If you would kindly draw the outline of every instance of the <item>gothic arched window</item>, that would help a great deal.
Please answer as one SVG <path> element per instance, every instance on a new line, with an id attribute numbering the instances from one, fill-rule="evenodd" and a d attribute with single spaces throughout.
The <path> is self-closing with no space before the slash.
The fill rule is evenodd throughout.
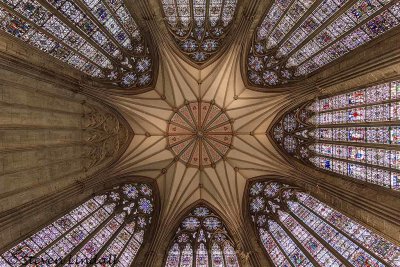
<path id="1" fill-rule="evenodd" d="M 81 1 L 63 0 L 4 0 L 0 5 L 0 29 L 83 72 L 108 86 L 133 87 L 147 87 L 153 80 L 154 59 L 151 54 L 148 45 L 137 24 L 122 0 L 85 0 Z"/>
<path id="2" fill-rule="evenodd" d="M 287 113 L 273 128 L 272 135 L 275 140 L 285 151 L 306 163 L 311 164 L 323 170 L 381 186 L 395 190 L 400 190 L 400 101 L 400 81 L 393 81 L 336 95 L 315 100 Z"/>
<path id="3" fill-rule="evenodd" d="M 205 206 L 197 206 L 191 213 L 184 217 L 176 233 L 173 241 L 170 246 L 164 267 L 206 267 L 210 266 L 217 267 L 238 267 L 239 265 L 234 245 L 230 237 L 222 220 L 218 216 Z"/>
<path id="4" fill-rule="evenodd" d="M 167 26 L 180 50 L 192 60 L 199 64 L 203 63 L 213 55 L 220 50 L 223 45 L 223 40 L 231 27 L 236 10 L 237 0 L 161 0 L 164 12 L 167 22 Z"/>
<path id="5" fill-rule="evenodd" d="M 273 264 L 278 267 L 291 266 L 352 266 L 361 267 L 372 266 L 376 267 L 393 266 L 400 266 L 400 248 L 388 240 L 306 193 L 302 192 L 299 188 L 273 181 L 257 182 L 251 183 L 249 191 L 249 210 L 254 227 L 264 248 Z"/>
<path id="6" fill-rule="evenodd" d="M 280 0 L 273 1 L 264 18 L 255 32 L 247 60 L 248 79 L 252 85 L 261 87 L 278 85 L 303 78 L 346 54 L 398 26 L 400 21 L 400 2 L 392 0 L 335 0 L 317 1 L 311 0 L 299 1 Z"/>
<path id="7" fill-rule="evenodd" d="M 152 187 L 144 183 L 129 183 L 115 188 L 92 198 L 18 244 L 1 255 L 0 260 L 0 266 L 19 266 L 30 264 L 37 266 L 48 266 L 70 264 L 77 264 L 82 267 L 96 262 L 100 264 L 108 264 L 118 262 L 117 266 L 130 266 L 142 244 L 151 223 L 155 207 Z"/>

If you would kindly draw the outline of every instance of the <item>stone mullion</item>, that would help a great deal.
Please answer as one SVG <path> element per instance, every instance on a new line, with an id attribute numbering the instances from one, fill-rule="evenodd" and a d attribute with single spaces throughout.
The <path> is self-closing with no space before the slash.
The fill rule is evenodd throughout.
<path id="1" fill-rule="evenodd" d="M 192 266 L 196 266 L 196 260 L 197 254 L 198 244 L 197 240 L 195 240 L 194 240 L 192 244 L 192 252 L 193 250 L 192 257 Z M 197 232 L 196 239 L 198 238 L 199 234 L 199 230 L 197 230 Z"/>
<path id="2" fill-rule="evenodd" d="M 295 215 L 292 211 L 288 210 L 288 212 L 292 217 L 298 223 L 302 226 L 315 238 L 330 252 L 342 263 L 347 267 L 353 267 L 353 265 L 351 265 L 345 257 L 344 257 L 334 249 L 323 239 L 317 234 L 316 234 L 314 230 L 313 230 Z"/>
<path id="3" fill-rule="evenodd" d="M 38 1 L 50 11 L 50 12 L 64 23 L 72 30 L 77 33 L 84 39 L 93 46 L 99 51 L 103 54 L 106 55 L 109 60 L 116 65 L 118 65 L 118 63 L 115 59 L 110 53 L 106 51 L 84 32 L 79 28 L 75 25 L 58 10 L 51 5 L 45 0 L 36 0 Z"/>
<path id="4" fill-rule="evenodd" d="M 366 103 L 349 106 L 327 110 L 322 111 L 318 111 L 316 112 L 318 115 L 327 113 L 332 112 L 345 110 L 346 111 L 350 109 L 359 108 L 365 107 L 376 106 L 383 104 L 389 104 L 398 102 L 400 99 L 388 99 L 390 100 L 386 100 L 374 103 Z M 350 94 L 357 91 L 366 89 L 369 87 L 373 87 L 371 86 L 366 86 L 365 88 L 355 89 L 357 90 L 352 90 L 348 92 L 345 92 L 341 94 L 337 94 L 331 97 L 324 99 L 328 99 L 331 98 L 335 96 L 339 96 L 345 94 Z M 380 84 L 377 86 L 382 85 L 386 83 L 384 83 Z"/>
<path id="5" fill-rule="evenodd" d="M 277 241 L 274 236 L 269 230 L 265 229 L 265 231 L 267 231 L 282 254 L 286 259 L 292 267 L 296 267 L 294 265 L 287 254 L 286 255 L 286 251 L 282 249 L 281 245 Z M 263 249 L 266 253 L 268 257 L 269 258 L 271 263 L 275 266 L 274 262 L 268 252 L 264 246 Z M 257 231 L 258 235 L 259 235 L 260 235 L 259 231 L 258 233 Z M 257 237 L 260 239 L 261 239 L 260 236 Z M 277 221 L 275 220 L 274 220 L 275 222 Z M 279 267 L 278 265 L 277 267 Z"/>
<path id="6" fill-rule="evenodd" d="M 72 227 L 72 228 L 65 232 L 52 242 L 44 248 L 39 251 L 35 256 L 37 257 L 44 253 L 49 249 L 55 245 L 58 241 L 65 237 L 71 232 L 79 226 L 87 219 L 89 218 L 95 213 L 99 210 L 102 209 L 103 205 L 100 205 L 98 208 L 88 215 L 80 220 L 80 221 L 76 223 L 76 225 Z M 68 212 L 67 212 L 51 223 L 42 228 L 41 230 L 48 226 L 52 224 L 60 218 L 70 213 L 73 209 Z M 81 205 L 79 206 L 75 208 L 77 208 L 83 206 Z M 36 232 L 36 233 L 40 231 L 40 230 Z"/>
<path id="7" fill-rule="evenodd" d="M 320 216 L 310 208 L 304 204 L 300 202 L 298 203 L 303 207 L 309 211 L 314 215 L 327 224 L 333 228 L 338 232 L 353 242 L 360 248 L 361 248 L 372 256 L 374 257 L 382 263 L 386 264 L 386 261 L 381 258 L 381 257 L 377 255 L 361 244 L 356 240 L 340 229 L 331 223 L 321 216 Z"/>
<path id="8" fill-rule="evenodd" d="M 210 241 L 209 248 L 209 249 L 206 248 L 207 253 L 208 255 L 207 254 L 208 260 L 208 265 L 211 266 L 212 266 L 212 244 Z"/>
<path id="9" fill-rule="evenodd" d="M 400 150 L 400 149 L 399 145 L 380 144 L 378 143 L 369 143 L 363 142 L 365 143 L 358 142 L 338 141 L 334 141 L 321 139 L 319 140 L 315 140 L 311 143 L 318 144 L 323 143 L 339 145 L 356 146 L 360 147 L 373 148 L 379 149 L 394 150 Z"/>
<path id="10" fill-rule="evenodd" d="M 227 266 L 227 264 L 224 250 L 224 246 L 220 246 L 221 250 L 222 257 L 224 265 L 222 266 Z M 236 251 L 235 252 L 236 254 Z"/>
<path id="11" fill-rule="evenodd" d="M 275 30 L 280 23 L 283 19 L 288 10 L 290 9 L 296 0 L 291 0 L 291 2 L 284 11 L 280 18 L 278 20 L 268 34 L 263 40 L 267 41 L 268 39 Z M 266 12 L 264 16 L 263 16 L 261 20 L 261 25 L 265 19 L 268 12 Z M 275 2 L 271 2 L 273 3 L 266 9 L 269 11 Z M 270 50 L 269 48 L 268 50 Z"/>
<path id="12" fill-rule="evenodd" d="M 281 221 L 282 220 L 278 219 L 276 221 L 282 228 L 289 237 L 303 253 L 311 263 L 315 266 L 321 266 L 314 258 L 304 247 L 291 232 Z"/>
<path id="13" fill-rule="evenodd" d="M 177 0 L 172 0 L 174 1 L 174 5 L 176 10 L 176 24 L 172 29 L 172 27 L 168 21 L 166 27 L 168 31 L 172 34 L 174 38 L 179 40 L 182 41 L 187 38 L 191 31 L 190 29 L 187 34 L 187 35 L 182 37 L 177 35 L 176 33 L 177 25 L 182 24 L 181 17 L 181 16 L 178 10 Z M 166 17 L 165 14 L 164 9 L 162 9 L 162 10 L 164 17 Z M 191 15 L 190 13 L 189 16 Z"/>
<path id="14" fill-rule="evenodd" d="M 289 59 L 296 52 L 316 36 L 325 29 L 334 21 L 347 11 L 347 10 L 357 2 L 357 0 L 352 0 L 340 7 L 338 9 L 331 17 L 324 22 L 312 33 L 307 36 L 307 38 L 300 42 L 296 47 L 296 48 L 289 52 L 284 58 Z M 307 61 L 309 59 L 307 59 L 303 62 Z M 311 56 L 312 58 L 315 54 Z M 287 34 L 285 37 L 288 36 Z M 289 38 L 284 38 L 287 39 Z"/>
<path id="15" fill-rule="evenodd" d="M 129 55 L 129 53 L 126 48 L 121 45 L 109 31 L 109 30 L 104 27 L 93 14 L 91 10 L 84 4 L 80 1 L 75 1 L 74 3 L 78 6 L 84 11 L 85 15 L 89 17 L 96 25 L 99 29 L 101 29 L 102 33 L 106 35 L 109 39 L 113 41 L 114 45 L 116 45 L 121 52 Z M 104 7 L 105 6 L 112 16 L 114 20 L 121 27 L 127 35 L 127 37 L 131 40 L 130 35 L 126 32 L 125 28 L 120 25 L 120 23 L 118 19 L 114 17 L 115 13 L 109 9 L 109 7 L 103 3 Z"/>
<path id="16" fill-rule="evenodd" d="M 362 165 L 368 167 L 370 167 L 382 169 L 390 171 L 396 171 L 395 169 L 391 169 L 391 168 L 378 165 L 372 165 L 368 163 L 362 162 L 354 161 L 347 159 L 342 158 L 338 158 L 331 156 L 329 156 L 321 154 L 315 154 L 319 156 L 328 158 L 337 160 L 346 162 L 347 163 L 352 163 Z M 398 169 L 397 171 L 399 171 Z"/>
<path id="17" fill-rule="evenodd" d="M 179 252 L 178 266 L 180 266 L 182 257 L 183 249 L 181 249 L 181 248 L 178 244 L 178 248 L 180 253 Z M 168 250 L 167 257 L 168 257 L 169 252 Z"/>
<path id="18" fill-rule="evenodd" d="M 116 214 L 115 211 L 115 207 L 114 210 L 112 214 L 110 214 L 108 218 L 94 229 L 95 230 L 91 233 L 83 240 L 76 246 L 74 248 L 71 252 L 66 255 L 65 255 L 63 259 L 72 259 L 86 243 L 94 237 L 98 232 L 102 230 L 104 226 L 114 218 Z M 56 267 L 60 267 L 63 266 L 62 263 L 60 263 L 56 265 Z M 101 208 L 105 206 L 103 205 L 102 205 Z M 86 231 L 88 230 L 86 229 L 85 229 Z"/>
<path id="19" fill-rule="evenodd" d="M 313 59 L 316 55 L 320 54 L 325 51 L 330 47 L 341 41 L 346 37 L 352 32 L 357 29 L 371 19 L 381 14 L 392 6 L 396 4 L 396 0 L 391 3 L 387 4 L 374 12 L 374 13 L 369 16 L 362 21 L 358 22 L 359 23 L 355 22 L 356 25 L 351 29 L 343 33 L 335 39 L 335 40 L 323 47 L 314 54 L 307 58 L 302 62 L 295 66 L 293 67 L 297 68 L 303 64 Z M 332 63 L 338 59 L 341 57 L 339 57 L 322 66 L 323 67 Z M 372 39 L 361 45 L 361 46 L 375 39 L 375 38 L 370 37 L 367 32 L 366 34 Z M 353 49 L 348 49 L 347 47 L 345 48 L 349 50 L 348 52 L 354 51 L 356 49 L 360 47 L 360 46 Z M 394 27 L 387 31 L 389 31 L 395 28 L 396 27 Z M 317 69 L 313 71 L 310 73 L 314 73 Z M 318 67 L 318 69 L 320 68 L 322 67 Z"/>
<path id="20" fill-rule="evenodd" d="M 51 38 L 69 49 L 74 52 L 74 53 L 79 55 L 87 61 L 96 66 L 100 69 L 103 70 L 104 68 L 85 56 L 77 50 L 69 45 L 68 45 L 62 40 L 55 36 L 51 33 L 46 30 L 42 29 L 42 27 L 38 25 L 29 19 L 15 11 L 5 4 L 4 4 L 0 2 L 0 7 L 2 7 L 8 11 L 6 12 L 8 12 L 19 18 L 23 18 L 23 20 L 27 21 L 35 30 Z M 79 67 L 80 68 L 71 65 L 66 62 L 62 61 L 63 63 L 73 67 L 74 68 L 79 69 L 77 70 L 82 71 L 83 66 Z M 38 49 L 43 52 L 50 55 L 49 53 L 37 48 Z"/>
<path id="21" fill-rule="evenodd" d="M 296 31 L 300 26 L 320 5 L 323 1 L 318 0 L 309 7 L 308 9 L 301 17 L 284 36 L 281 41 L 280 40 L 276 46 L 278 48 L 280 47 L 288 40 L 292 33 Z M 322 23 L 318 28 L 303 41 L 298 44 L 296 48 L 301 47 L 301 44 L 308 39 L 308 37 L 309 37 L 314 35 L 321 30 L 323 25 L 326 23 Z M 286 56 L 283 58 L 287 58 L 290 56 Z M 352 0 L 353 2 L 358 1 L 356 0 Z M 339 11 L 339 10 L 340 9 L 336 10 Z M 296 49 L 297 48 L 293 49 L 296 50 Z"/>
<path id="22" fill-rule="evenodd" d="M 348 159 L 334 158 L 334 157 L 317 154 L 315 155 L 319 156 L 324 157 L 336 160 L 354 164 L 362 165 L 362 166 L 385 170 L 390 172 L 395 171 L 400 171 L 395 169 L 391 169 L 387 167 L 376 165 L 371 165 L 371 164 L 354 161 L 346 160 Z M 328 170 L 317 166 L 319 168 L 325 171 L 331 172 L 337 175 L 343 176 L 347 179 L 353 179 L 357 181 L 361 181 L 371 185 L 378 186 L 381 188 L 392 189 L 392 185 L 390 183 L 390 187 L 386 187 L 386 186 L 374 183 L 367 180 L 367 173 L 365 173 L 365 176 L 361 179 L 351 176 L 347 174 L 338 173 L 333 170 Z"/>
<path id="23" fill-rule="evenodd" d="M 126 224 L 126 222 L 124 221 L 119 228 L 110 238 L 101 248 L 98 253 L 95 254 L 99 257 L 105 252 L 111 243 L 115 240 L 118 235 L 124 228 Z M 87 265 L 89 266 L 96 266 L 96 263 L 92 264 Z M 123 250 L 122 249 L 120 254 L 122 254 Z M 101 258 L 97 258 L 98 261 Z M 119 257 L 121 255 L 118 255 L 118 259 Z M 131 238 L 133 236 L 132 234 Z M 125 249 L 125 246 L 124 247 Z"/>
<path id="24" fill-rule="evenodd" d="M 121 250 L 121 251 L 117 258 L 116 257 L 116 262 L 119 262 L 119 260 L 126 249 L 133 238 L 135 241 L 139 241 L 134 238 L 135 231 L 130 237 L 128 241 L 126 243 Z M 138 242 L 137 242 L 141 247 L 142 243 Z M 136 259 L 137 253 L 136 256 L 135 255 L 134 260 Z M 138 252 L 140 250 L 140 246 L 139 248 Z M 101 255 L 100 253 L 99 255 Z"/>
<path id="25" fill-rule="evenodd" d="M 371 127 L 390 126 L 399 126 L 400 122 L 398 121 L 390 121 L 382 122 L 376 121 L 378 122 L 356 122 L 352 124 L 351 123 L 333 124 L 320 124 L 315 127 L 316 128 L 341 128 L 350 127 L 348 128 L 357 127 Z"/>
<path id="26" fill-rule="evenodd" d="M 193 21 L 194 21 L 194 17 L 193 2 L 195 0 L 189 0 L 189 4 L 190 14 L 189 13 L 190 19 L 189 18 L 190 24 L 189 22 L 190 27 L 188 31 L 188 35 L 185 37 L 188 37 L 192 31 L 195 24 Z M 190 54 L 191 53 L 183 52 L 186 54 Z"/>
<path id="27" fill-rule="evenodd" d="M 199 46 L 198 51 L 200 51 L 209 56 L 213 54 L 209 52 L 202 50 L 202 49 L 201 45 L 205 38 L 206 33 L 210 30 L 211 27 L 210 22 L 209 10 L 210 6 L 210 1 L 208 0 L 206 0 L 205 3 L 204 22 L 204 31 L 201 40 L 198 40 L 198 44 Z M 199 103 L 199 107 L 201 106 Z M 197 63 L 199 63 L 198 61 Z"/>
<path id="28" fill-rule="evenodd" d="M 180 14 L 179 14 L 177 2 L 179 0 L 173 0 L 174 2 L 176 13 L 176 23 L 179 24 L 180 22 Z M 163 12 L 164 14 L 164 9 Z M 159 0 L 161 1 L 163 0 Z"/>
<path id="29" fill-rule="evenodd" d="M 219 19 L 217 19 L 221 22 L 222 21 L 223 11 L 225 7 L 226 1 L 228 0 L 222 0 L 221 11 L 220 12 Z"/>

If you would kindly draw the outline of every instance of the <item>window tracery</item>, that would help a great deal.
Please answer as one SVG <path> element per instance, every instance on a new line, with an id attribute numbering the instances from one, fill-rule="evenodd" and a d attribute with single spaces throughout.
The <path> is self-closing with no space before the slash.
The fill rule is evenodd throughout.
<path id="1" fill-rule="evenodd" d="M 208 208 L 204 206 L 197 206 L 193 211 L 184 218 L 177 231 L 168 253 L 165 264 L 166 267 L 183 267 L 199 266 L 238 267 L 239 265 L 234 245 L 230 237 L 222 220 Z"/>
<path id="2" fill-rule="evenodd" d="M 256 232 L 263 246 L 274 266 L 386 266 L 398 266 L 400 262 L 400 248 L 391 242 L 336 210 L 297 188 L 280 182 L 270 180 L 253 182 L 249 188 L 249 212 Z"/>
<path id="3" fill-rule="evenodd" d="M 223 45 L 226 36 L 231 26 L 236 10 L 237 0 L 162 0 L 162 5 L 167 22 L 167 26 L 180 50 L 193 61 L 200 64 L 203 63 L 220 50 Z"/>
<path id="4" fill-rule="evenodd" d="M 399 126 L 400 116 L 400 81 L 393 81 L 369 87 L 353 90 L 349 92 L 315 100 L 300 106 L 289 112 L 273 127 L 272 134 L 273 138 L 284 151 L 305 163 L 313 165 L 320 169 L 395 190 L 400 190 L 400 130 Z"/>
<path id="5" fill-rule="evenodd" d="M 86 266 L 95 262 L 101 264 L 109 264 L 118 262 L 118 266 L 131 266 L 131 265 L 141 246 L 151 223 L 155 208 L 154 204 L 153 189 L 146 183 L 130 183 L 115 187 L 113 189 L 95 196 L 84 203 L 40 230 L 1 255 L 0 260 L 0 266 L 22 266 L 27 264 L 45 266 L 76 264 L 80 266 Z"/>
<path id="6" fill-rule="evenodd" d="M 122 0 L 86 0 L 82 1 L 62 0 L 2 0 L 0 4 L 0 29 L 77 69 L 97 80 L 110 86 L 128 88 L 149 86 L 153 79 L 154 59 L 150 51 L 144 36 Z"/>
<path id="7" fill-rule="evenodd" d="M 331 0 L 321 1 L 309 0 L 305 1 L 295 0 L 281 0 L 273 2 L 255 33 L 247 59 L 247 67 L 248 79 L 252 85 L 261 87 L 281 85 L 294 80 L 299 80 L 341 57 L 360 46 L 369 42 L 399 25 L 400 13 L 400 2 L 388 0 Z"/>

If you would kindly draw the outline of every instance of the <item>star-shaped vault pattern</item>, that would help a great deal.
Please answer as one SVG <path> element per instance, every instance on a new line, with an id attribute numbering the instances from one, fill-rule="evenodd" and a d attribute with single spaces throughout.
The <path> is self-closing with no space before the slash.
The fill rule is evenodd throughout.
<path id="1" fill-rule="evenodd" d="M 130 124 L 135 133 L 132 142 L 117 164 L 113 175 L 122 175 L 128 173 L 133 175 L 150 177 L 156 180 L 160 191 L 161 207 L 160 224 L 166 226 L 159 234 L 160 239 L 167 238 L 180 212 L 198 201 L 204 200 L 211 204 L 234 225 L 243 225 L 242 206 L 246 181 L 251 178 L 264 175 L 289 175 L 293 170 L 273 146 L 265 132 L 280 109 L 291 101 L 285 93 L 263 93 L 247 89 L 241 75 L 240 66 L 241 42 L 233 43 L 223 56 L 208 66 L 200 70 L 183 61 L 160 37 L 160 62 L 158 80 L 154 90 L 142 94 L 130 96 L 108 96 L 109 102 L 114 103 Z M 174 122 L 174 115 L 184 112 L 192 112 L 185 109 L 191 105 L 199 107 L 206 104 L 220 109 L 215 116 L 227 116 L 222 120 L 225 126 L 230 126 L 227 130 L 228 142 L 223 139 L 218 142 L 225 145 L 224 149 L 216 150 L 216 159 L 210 160 L 212 164 L 197 164 L 192 161 L 194 152 L 187 159 L 182 159 L 182 152 L 187 151 L 187 145 L 175 150 L 171 143 L 173 137 L 171 125 L 180 126 Z M 186 138 L 195 143 L 204 138 L 203 130 L 196 129 L 195 115 L 191 114 L 187 119 L 181 118 L 187 125 L 185 131 L 190 132 Z"/>
<path id="2" fill-rule="evenodd" d="M 106 100 L 117 108 L 130 124 L 134 132 L 134 136 L 130 145 L 109 176 L 128 175 L 149 177 L 156 180 L 160 193 L 160 223 L 163 227 L 162 231 L 157 232 L 156 242 L 169 242 L 168 238 L 182 211 L 199 201 L 204 201 L 212 205 L 229 224 L 234 229 L 238 229 L 244 225 L 243 216 L 243 201 L 247 180 L 258 176 L 271 175 L 289 176 L 297 172 L 274 147 L 266 133 L 278 112 L 291 103 L 294 98 L 304 96 L 304 90 L 301 94 L 292 91 L 289 98 L 287 92 L 259 92 L 247 88 L 241 73 L 241 57 L 243 53 L 243 44 L 247 38 L 236 38 L 215 61 L 201 69 L 197 68 L 186 61 L 182 57 L 173 47 L 173 43 L 164 37 L 158 24 L 153 24 L 150 28 L 159 47 L 160 62 L 157 81 L 154 89 L 138 95 L 107 95 Z M 201 106 L 206 103 L 219 109 L 219 115 L 224 114 L 229 140 L 219 140 L 219 144 L 224 144 L 224 149 L 215 149 L 216 159 L 209 159 L 209 164 L 197 164 L 193 162 L 195 151 L 189 156 L 185 155 L 186 159 L 181 159 L 186 147 L 175 150 L 171 145 L 173 116 L 191 104 Z M 187 137 L 196 143 L 203 138 L 204 130 L 198 131 L 195 123 L 191 121 L 192 127 L 188 126 L 186 130 L 190 132 Z M 245 27 L 237 31 L 246 32 Z M 250 22 L 241 26 L 249 27 Z M 196 115 L 191 114 L 191 120 Z"/>

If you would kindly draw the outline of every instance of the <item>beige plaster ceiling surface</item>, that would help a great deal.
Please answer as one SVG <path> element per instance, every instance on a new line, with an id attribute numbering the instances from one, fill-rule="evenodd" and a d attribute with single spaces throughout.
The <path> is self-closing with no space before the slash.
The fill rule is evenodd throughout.
<path id="1" fill-rule="evenodd" d="M 110 96 L 109 101 L 114 103 L 130 124 L 135 133 L 132 142 L 116 167 L 115 176 L 127 173 L 156 179 L 160 190 L 162 225 L 171 226 L 176 222 L 177 215 L 184 209 L 198 200 L 206 200 L 214 206 L 236 226 L 241 225 L 242 203 L 246 180 L 260 175 L 289 174 L 291 169 L 269 141 L 266 132 L 275 116 L 290 100 L 285 93 L 265 93 L 253 91 L 246 88 L 240 72 L 240 61 L 241 45 L 234 42 L 216 62 L 201 70 L 195 68 L 184 61 L 166 44 L 160 46 L 160 63 L 158 80 L 154 90 L 143 94 L 131 96 Z M 196 166 L 183 162 L 171 148 L 169 142 L 169 124 L 175 113 L 182 107 L 193 102 L 211 103 L 221 109 L 221 113 L 226 113 L 232 128 L 232 139 L 228 151 L 214 164 L 206 166 Z"/>

